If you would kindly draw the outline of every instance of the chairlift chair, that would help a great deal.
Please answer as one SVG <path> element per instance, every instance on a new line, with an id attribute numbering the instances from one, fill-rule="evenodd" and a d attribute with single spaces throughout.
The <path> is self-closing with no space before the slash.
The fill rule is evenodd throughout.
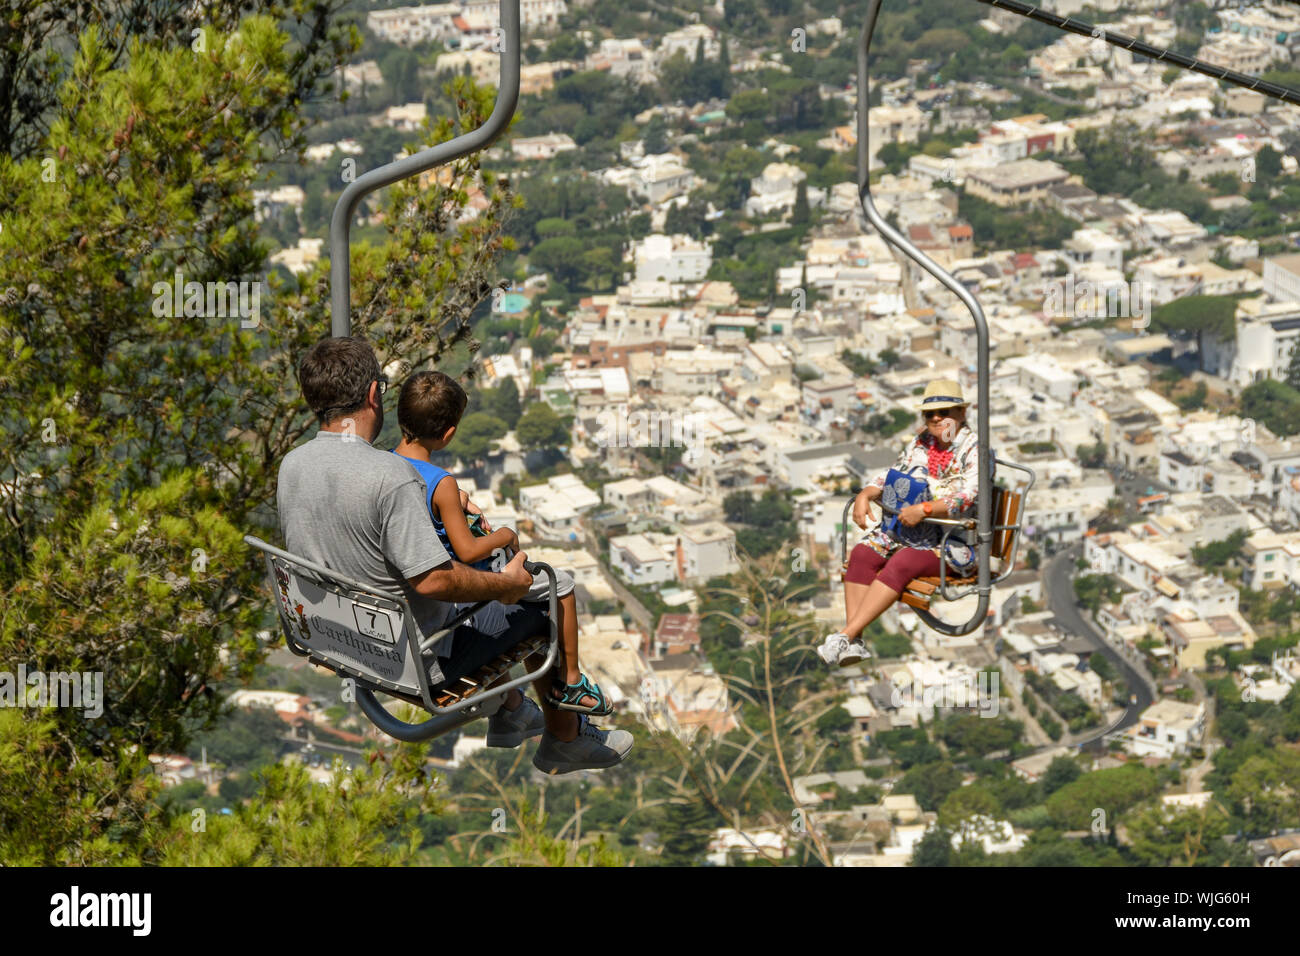
<path id="1" fill-rule="evenodd" d="M 383 592 L 249 535 L 244 542 L 264 553 L 269 581 L 289 650 L 356 682 L 356 699 L 366 716 L 383 732 L 401 741 L 427 741 L 467 722 L 494 713 L 508 691 L 546 674 L 558 657 L 557 596 L 555 572 L 546 564 L 526 562 L 525 570 L 548 574 L 550 636 L 529 639 L 474 673 L 449 684 L 431 685 L 427 670 L 442 640 L 484 605 L 480 604 L 460 611 L 435 634 L 423 639 L 405 597 Z M 482 126 L 447 141 L 367 172 L 346 186 L 334 209 L 330 225 L 331 335 L 342 338 L 351 335 L 350 233 L 359 203 L 368 193 L 487 148 L 506 130 L 516 110 L 520 87 L 520 0 L 500 0 L 500 76 L 494 109 Z M 374 694 L 383 693 L 426 709 L 431 718 L 417 724 L 391 716 Z M 526 658 L 546 651 L 545 663 L 538 669 L 491 687 Z"/>
<path id="2" fill-rule="evenodd" d="M 1028 492 L 1035 478 L 1031 469 L 992 457 L 989 441 L 989 347 L 987 323 L 980 304 L 971 291 L 889 224 L 874 206 L 869 187 L 869 52 L 882 0 L 869 0 L 857 50 L 857 169 L 860 200 L 867 219 L 888 242 L 939 281 L 965 305 L 974 320 L 977 337 L 979 486 L 975 519 L 923 518 L 944 529 L 944 538 L 960 530 L 978 551 L 977 575 L 948 581 L 943 561 L 938 578 L 921 578 L 913 582 L 899 599 L 912 606 L 924 623 L 939 632 L 956 636 L 973 632 L 986 618 L 992 585 L 1006 577 L 1013 569 Z M 1200 60 L 1066 16 L 1060 16 L 1019 0 L 977 0 L 1063 31 L 1102 41 L 1156 61 L 1167 63 L 1300 106 L 1300 91 Z M 929 609 L 935 594 L 949 601 L 971 593 L 978 594 L 978 604 L 970 620 L 957 626 L 937 619 Z M 990 464 L 997 464 L 1026 473 L 1027 480 L 1016 489 L 995 488 Z M 846 560 L 850 502 L 845 506 L 842 531 L 842 560 Z M 1001 565 L 994 578 L 991 563 L 996 557 Z"/>
<path id="3" fill-rule="evenodd" d="M 508 691 L 544 676 L 556 662 L 559 648 L 556 575 L 551 566 L 538 562 L 524 562 L 527 572 L 547 574 L 549 585 L 548 605 L 549 635 L 527 638 L 471 674 L 437 684 L 430 683 L 429 670 L 443 641 L 488 602 L 461 609 L 434 634 L 423 637 L 405 596 L 381 591 L 310 560 L 297 556 L 250 535 L 243 540 L 264 554 L 268 579 L 288 650 L 355 682 L 357 701 L 365 715 L 383 732 L 403 742 L 430 740 L 472 720 L 494 714 Z M 374 696 L 379 692 L 425 709 L 430 719 L 414 724 L 391 715 Z M 545 653 L 544 661 L 538 668 L 497 684 L 528 658 Z"/>
<path id="4" fill-rule="evenodd" d="M 1027 496 L 1036 479 L 1033 469 L 994 457 L 995 464 L 1023 473 L 1025 477 L 1013 487 L 994 486 L 992 490 L 993 537 L 989 555 L 998 562 L 996 576 L 991 576 L 990 587 L 1004 580 L 1014 569 L 1018 552 Z M 954 637 L 969 633 L 979 626 L 983 618 L 975 618 L 963 625 L 954 625 L 935 616 L 931 608 L 932 599 L 956 601 L 977 590 L 980 576 L 949 577 L 946 562 L 940 561 L 940 575 L 915 578 L 898 599 L 911 607 L 929 628 Z M 954 536 L 970 546 L 978 546 L 978 521 L 970 517 L 954 518 L 929 517 L 924 520 L 941 528 L 940 554 L 950 537 Z M 860 489 L 846 502 L 840 523 L 841 569 L 847 570 L 851 524 L 851 511 Z M 898 511 L 878 500 L 873 504 L 885 515 L 896 515 Z"/>

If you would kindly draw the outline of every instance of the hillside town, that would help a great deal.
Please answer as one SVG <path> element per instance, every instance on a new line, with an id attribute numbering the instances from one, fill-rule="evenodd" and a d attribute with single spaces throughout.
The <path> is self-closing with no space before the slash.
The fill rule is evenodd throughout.
<path id="1" fill-rule="evenodd" d="M 870 195 L 887 220 L 981 303 L 989 330 L 989 403 L 970 412 L 988 422 L 995 459 L 1032 469 L 1033 480 L 1000 463 L 995 480 L 1024 493 L 1014 549 L 996 559 L 987 615 L 968 635 L 945 636 L 900 601 L 868 631 L 869 658 L 825 676 L 836 742 L 827 766 L 793 776 L 789 810 L 772 820 L 710 825 L 698 862 L 785 861 L 816 836 L 837 866 L 915 866 L 940 823 L 954 853 L 1025 854 L 1038 830 L 1133 847 L 1137 823 L 1069 822 L 1049 795 L 1097 773 L 1139 774 L 1156 816 L 1238 800 L 1237 764 L 1220 759 L 1270 706 L 1298 718 L 1300 564 L 1300 109 L 1076 35 L 1021 38 L 1015 14 L 977 6 L 972 29 L 1019 65 L 1012 84 L 961 75 L 961 57 L 905 56 L 873 82 L 869 127 Z M 815 585 L 783 600 L 809 650 L 845 618 L 844 557 L 865 532 L 846 518 L 851 496 L 890 467 L 916 431 L 918 398 L 933 380 L 952 380 L 971 401 L 980 391 L 975 322 L 963 300 L 892 247 L 865 219 L 856 182 L 854 23 L 825 15 L 783 48 L 695 21 L 655 35 L 581 26 L 584 3 L 524 0 L 523 124 L 482 156 L 530 200 L 568 188 L 564 202 L 522 220 L 505 287 L 478 316 L 477 398 L 444 463 L 494 527 L 514 527 L 529 556 L 575 577 L 584 669 L 615 699 L 619 721 L 700 749 L 747 730 L 750 685 L 738 686 L 735 661 L 774 640 L 757 602 L 722 596 L 794 576 Z M 419 134 L 433 114 L 400 74 L 497 82 L 498 3 L 478 1 L 369 10 L 363 23 L 384 56 L 361 56 L 340 73 L 341 86 L 374 111 L 333 118 L 293 172 L 256 193 L 257 215 L 279 242 L 271 261 L 291 275 L 320 267 L 331 172 Z M 1300 9 L 1280 3 L 1208 10 L 1194 23 L 1152 0 L 1088 4 L 1102 28 L 1166 45 L 1194 31 L 1197 57 L 1251 74 L 1294 69 Z M 232 706 L 271 712 L 302 761 L 316 750 L 356 759 L 379 735 L 302 663 L 277 650 L 271 660 L 302 687 L 235 692 Z M 1232 850 L 1241 865 L 1300 865 L 1300 823 L 1291 812 Z M 171 785 L 198 779 L 215 795 L 221 776 L 191 754 L 155 758 Z M 600 130 L 584 93 L 607 85 L 643 108 Z M 455 775 L 485 753 L 473 724 L 434 763 Z M 965 621 L 978 611 L 976 594 L 932 603 L 942 621 Z M 1030 798 L 1000 806 L 980 784 L 1002 773 Z M 779 88 L 805 122 L 785 128 L 765 104 Z M 917 771 L 935 767 L 910 752 L 942 744 L 943 785 Z M 492 186 L 471 192 L 460 222 L 489 213 Z M 684 71 L 705 66 L 716 83 L 688 96 Z M 639 852 L 662 853 L 662 840 L 638 831 Z M 589 216 L 587 232 L 562 220 L 576 209 Z M 383 210 L 370 206 L 363 222 L 381 228 Z M 983 796 L 958 813 L 962 790 Z"/>

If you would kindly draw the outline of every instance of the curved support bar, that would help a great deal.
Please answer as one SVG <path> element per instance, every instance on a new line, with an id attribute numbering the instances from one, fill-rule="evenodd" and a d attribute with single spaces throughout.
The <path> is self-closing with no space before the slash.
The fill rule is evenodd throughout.
<path id="1" fill-rule="evenodd" d="M 552 567 L 547 564 L 539 562 L 524 561 L 524 569 L 529 573 L 535 575 L 540 572 L 546 574 L 549 580 L 548 601 L 548 616 L 550 635 L 550 653 L 547 660 L 547 668 L 552 665 L 557 655 L 558 645 L 558 589 L 556 573 Z"/>
<path id="2" fill-rule="evenodd" d="M 500 0 L 500 21 L 505 48 L 502 52 L 497 100 L 492 113 L 481 127 L 443 143 L 367 172 L 347 186 L 334 207 L 330 225 L 331 289 L 331 333 L 335 338 L 351 335 L 350 268 L 350 229 L 358 204 L 369 193 L 402 179 L 406 179 L 488 147 L 506 130 L 517 106 L 520 86 L 520 0 Z"/>
<path id="3" fill-rule="evenodd" d="M 979 485 L 976 499 L 978 550 L 978 584 L 979 603 L 970 621 L 961 626 L 944 625 L 935 629 L 955 636 L 970 633 L 982 624 L 987 615 L 991 588 L 990 561 L 993 535 L 991 495 L 989 411 L 990 407 L 989 340 L 987 321 L 980 305 L 973 295 L 951 275 L 888 223 L 875 207 L 869 191 L 869 85 L 868 62 L 871 41 L 879 14 L 882 0 L 869 0 L 865 21 L 859 39 L 857 51 L 857 169 L 860 200 L 867 219 L 888 242 L 932 275 L 964 304 L 972 316 L 977 333 L 977 403 L 979 411 L 977 425 Z M 942 624 L 927 614 L 921 619 Z"/>
<path id="4" fill-rule="evenodd" d="M 848 558 L 848 550 L 847 546 L 849 533 L 850 514 L 860 490 L 848 499 L 843 510 L 841 524 L 841 564 L 846 565 Z"/>
<path id="5" fill-rule="evenodd" d="M 927 627 L 946 636 L 964 636 L 975 630 L 983 620 L 983 616 L 977 619 L 973 625 L 969 622 L 958 625 L 948 623 L 934 616 L 932 612 L 919 608 L 912 607 L 912 612 L 918 616 Z M 987 595 L 983 595 L 982 603 L 987 605 Z"/>
<path id="6" fill-rule="evenodd" d="M 414 743 L 430 740 L 484 715 L 480 707 L 471 707 L 434 716 L 427 720 L 416 724 L 405 722 L 393 716 L 382 706 L 369 688 L 358 685 L 356 689 L 356 699 L 364 714 L 380 731 L 397 740 Z"/>

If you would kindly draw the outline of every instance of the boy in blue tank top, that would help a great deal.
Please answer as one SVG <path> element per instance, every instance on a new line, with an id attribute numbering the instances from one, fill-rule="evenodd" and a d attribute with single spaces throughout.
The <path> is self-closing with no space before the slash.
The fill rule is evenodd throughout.
<path id="1" fill-rule="evenodd" d="M 509 528 L 491 529 L 482 515 L 468 515 L 464 508 L 467 497 L 461 492 L 452 474 L 430 462 L 431 452 L 443 450 L 451 442 L 467 405 L 467 396 L 459 384 L 441 372 L 421 371 L 410 376 L 402 387 L 396 414 L 403 438 L 393 452 L 409 461 L 425 481 L 427 503 L 440 542 L 459 562 L 486 570 L 493 570 L 493 554 L 499 552 L 506 557 L 520 548 L 516 533 Z M 577 615 L 573 578 L 557 568 L 556 575 L 561 652 L 549 703 L 558 708 L 601 717 L 613 713 L 613 706 L 598 686 L 581 673 L 579 665 Z M 549 593 L 549 579 L 540 573 L 525 600 L 546 601 Z M 477 535 L 471 522 L 479 525 Z"/>

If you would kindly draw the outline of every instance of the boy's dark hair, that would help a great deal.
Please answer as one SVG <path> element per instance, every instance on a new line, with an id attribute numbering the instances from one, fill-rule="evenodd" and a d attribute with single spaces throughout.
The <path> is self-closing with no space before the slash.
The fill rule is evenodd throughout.
<path id="1" fill-rule="evenodd" d="M 363 339 L 351 337 L 326 338 L 307 350 L 298 367 L 298 381 L 304 400 L 323 425 L 337 418 L 361 409 L 366 401 L 370 384 L 381 379 L 382 373 L 371 345 Z"/>
<path id="2" fill-rule="evenodd" d="M 461 386 L 447 375 L 436 371 L 420 371 L 410 376 L 403 384 L 397 406 L 398 423 L 404 437 L 409 440 L 439 439 L 452 427 L 458 424 L 467 406 L 467 395 Z"/>

